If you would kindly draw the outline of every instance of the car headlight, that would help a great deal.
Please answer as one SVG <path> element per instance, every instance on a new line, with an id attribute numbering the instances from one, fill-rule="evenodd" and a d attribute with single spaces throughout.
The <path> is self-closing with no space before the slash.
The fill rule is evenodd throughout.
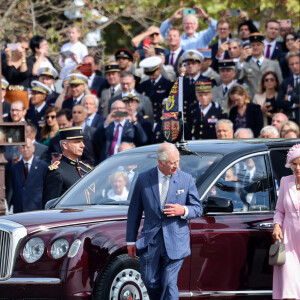
<path id="1" fill-rule="evenodd" d="M 77 239 L 72 243 L 72 244 L 70 248 L 70 250 L 68 254 L 69 259 L 70 258 L 74 257 L 77 253 L 79 249 L 81 244 L 81 240 Z"/>
<path id="2" fill-rule="evenodd" d="M 23 256 L 27 263 L 33 263 L 37 261 L 43 255 L 45 247 L 45 245 L 42 239 L 37 237 L 30 239 L 26 244 L 23 250 Z"/>
<path id="3" fill-rule="evenodd" d="M 51 248 L 51 254 L 54 259 L 58 259 L 64 256 L 67 252 L 69 248 L 69 243 L 66 239 L 62 238 L 61 238 L 57 240 L 53 243 L 53 244 Z"/>

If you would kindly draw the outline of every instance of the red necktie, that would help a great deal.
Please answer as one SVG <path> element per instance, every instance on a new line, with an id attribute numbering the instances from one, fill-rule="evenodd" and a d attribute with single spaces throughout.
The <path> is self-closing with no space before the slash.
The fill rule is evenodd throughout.
<path id="1" fill-rule="evenodd" d="M 268 45 L 267 46 L 266 58 L 268 58 L 269 60 L 270 56 L 270 51 L 271 45 L 270 44 Z"/>
<path id="2" fill-rule="evenodd" d="M 110 148 L 109 155 L 110 156 L 114 154 L 114 150 L 118 140 L 119 133 L 119 129 L 121 125 L 120 122 L 117 126 L 114 136 L 112 143 Z"/>
<path id="3" fill-rule="evenodd" d="M 171 52 L 171 58 L 170 63 L 173 67 L 174 63 L 174 52 Z"/>

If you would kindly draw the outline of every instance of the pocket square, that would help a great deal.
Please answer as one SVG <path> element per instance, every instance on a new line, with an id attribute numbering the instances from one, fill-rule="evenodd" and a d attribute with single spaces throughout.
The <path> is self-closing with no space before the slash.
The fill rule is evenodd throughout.
<path id="1" fill-rule="evenodd" d="M 182 190 L 178 190 L 176 191 L 176 195 L 179 195 L 185 192 L 184 191 L 182 188 Z"/>

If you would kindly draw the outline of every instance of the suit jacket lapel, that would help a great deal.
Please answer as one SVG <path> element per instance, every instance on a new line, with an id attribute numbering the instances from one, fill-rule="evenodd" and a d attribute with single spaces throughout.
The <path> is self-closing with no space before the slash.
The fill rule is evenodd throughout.
<path id="1" fill-rule="evenodd" d="M 157 167 L 155 167 L 154 169 L 153 167 L 151 174 L 149 178 L 151 185 L 152 190 L 155 198 L 160 208 L 160 198 L 159 189 L 158 178 L 158 174 Z"/>
<path id="2" fill-rule="evenodd" d="M 295 178 L 293 175 L 293 180 L 289 181 L 288 184 L 288 188 L 289 188 L 288 190 L 292 201 L 294 205 L 295 210 L 298 211 L 298 205 L 297 196 L 297 192 L 295 182 Z"/>

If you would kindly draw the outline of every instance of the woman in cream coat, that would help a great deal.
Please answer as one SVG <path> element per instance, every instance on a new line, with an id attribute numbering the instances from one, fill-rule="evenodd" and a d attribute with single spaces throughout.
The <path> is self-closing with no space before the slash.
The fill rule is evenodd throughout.
<path id="1" fill-rule="evenodd" d="M 272 236 L 275 240 L 282 239 L 285 245 L 286 255 L 286 261 L 284 265 L 280 266 L 274 266 L 273 279 L 273 299 L 300 299 L 300 144 L 296 144 L 290 149 L 287 156 L 287 162 L 286 167 L 290 167 L 293 171 L 293 175 L 287 176 L 281 179 L 280 189 L 274 217 L 274 228 Z"/>

